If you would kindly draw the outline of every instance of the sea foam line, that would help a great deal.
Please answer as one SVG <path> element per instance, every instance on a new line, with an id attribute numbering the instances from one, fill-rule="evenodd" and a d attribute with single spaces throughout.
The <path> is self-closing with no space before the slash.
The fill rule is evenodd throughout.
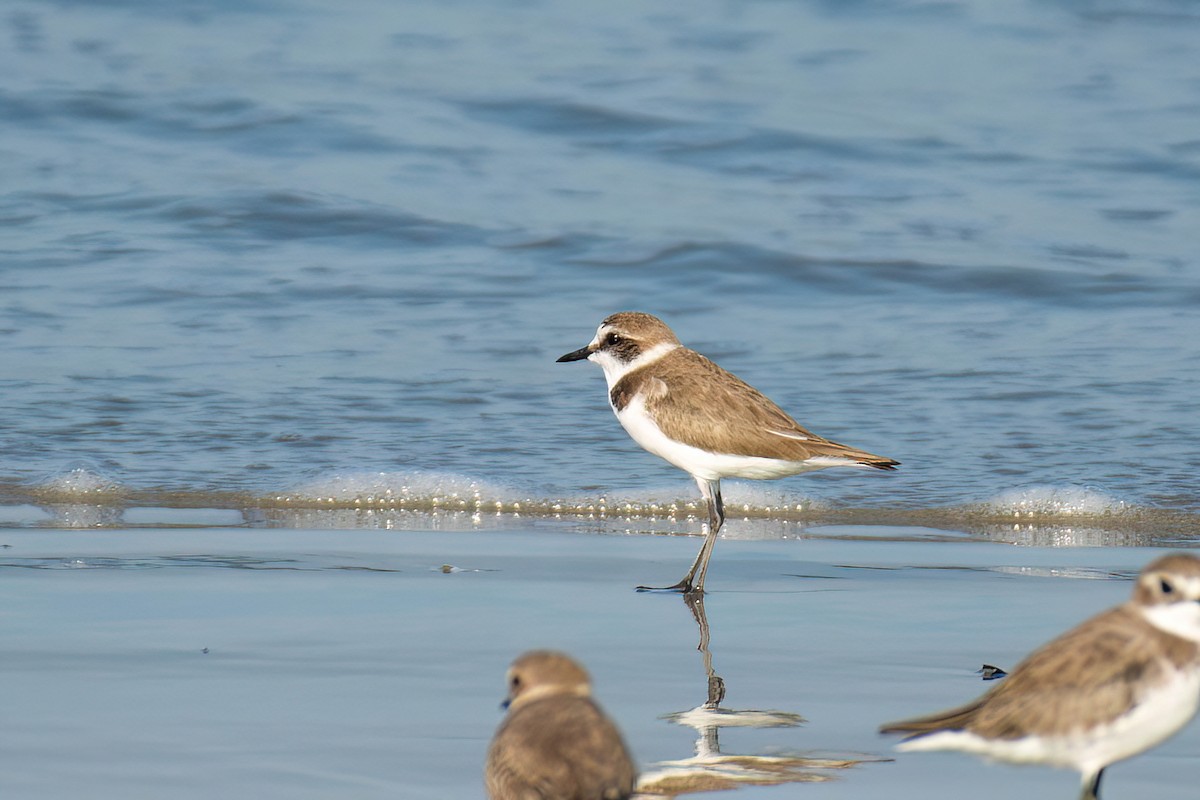
<path id="1" fill-rule="evenodd" d="M 297 512 L 339 510 L 437 515 L 464 514 L 476 520 L 504 515 L 553 519 L 698 521 L 705 513 L 699 497 L 685 493 L 691 485 L 642 492 L 550 497 L 537 497 L 515 486 L 455 473 L 427 471 L 368 472 L 356 471 L 330 473 L 283 492 L 267 492 L 141 488 L 125 485 L 94 470 L 78 467 L 34 485 L 0 483 L 0 506 L 24 504 L 39 506 L 87 506 L 118 511 L 101 518 L 116 521 L 121 519 L 120 509 L 143 507 L 194 509 L 236 509 L 244 512 L 247 525 L 272 524 L 293 527 L 304 515 Z M 1091 488 L 1064 486 L 1023 487 L 1004 491 L 983 502 L 952 506 L 916 508 L 850 508 L 786 494 L 767 484 L 731 481 L 725 492 L 728 519 L 766 520 L 813 525 L 864 525 L 922 527 L 950 530 L 1011 533 L 1044 526 L 1144 533 L 1187 540 L 1200 537 L 1200 515 L 1194 511 L 1142 507 Z"/>

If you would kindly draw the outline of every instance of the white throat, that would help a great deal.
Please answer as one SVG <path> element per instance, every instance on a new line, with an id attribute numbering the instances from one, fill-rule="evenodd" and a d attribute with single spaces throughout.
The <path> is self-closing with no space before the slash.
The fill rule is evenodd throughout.
<path id="1" fill-rule="evenodd" d="M 1200 602 L 1192 601 L 1177 602 L 1144 607 L 1140 610 L 1146 620 L 1155 627 L 1167 633 L 1200 644 Z"/>
<path id="2" fill-rule="evenodd" d="M 628 362 L 622 362 L 603 350 L 598 350 L 587 356 L 589 360 L 601 366 L 604 371 L 608 387 L 610 391 L 624 376 L 635 370 L 657 361 L 680 345 L 676 343 L 662 342 L 641 353 L 638 357 Z"/>

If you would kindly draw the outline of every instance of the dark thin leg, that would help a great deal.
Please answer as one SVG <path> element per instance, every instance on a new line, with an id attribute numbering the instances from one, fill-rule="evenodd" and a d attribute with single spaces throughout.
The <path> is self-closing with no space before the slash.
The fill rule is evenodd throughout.
<path id="1" fill-rule="evenodd" d="M 640 591 L 663 591 L 680 592 L 686 594 L 703 593 L 703 586 L 709 560 L 719 531 L 724 521 L 723 502 L 721 496 L 719 479 L 710 481 L 698 478 L 696 480 L 705 499 L 709 517 L 705 540 L 695 560 L 683 579 L 673 586 L 665 587 L 650 587 L 642 586 L 636 587 Z"/>
<path id="2" fill-rule="evenodd" d="M 693 591 L 702 593 L 710 557 L 716 542 L 717 535 L 724 522 L 724 512 L 719 480 L 713 481 L 702 481 L 698 479 L 697 482 L 707 502 L 709 514 L 708 534 L 698 556 L 689 573 L 689 577 L 695 576 Z"/>
<path id="3" fill-rule="evenodd" d="M 1104 770 L 1103 768 L 1092 776 L 1085 775 L 1083 781 L 1083 789 L 1080 800 L 1098 800 L 1099 796 L 1099 789 Z"/>

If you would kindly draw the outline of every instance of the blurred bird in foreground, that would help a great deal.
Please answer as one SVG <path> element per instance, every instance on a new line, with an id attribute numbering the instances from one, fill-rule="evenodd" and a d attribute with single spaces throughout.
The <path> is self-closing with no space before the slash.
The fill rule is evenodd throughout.
<path id="1" fill-rule="evenodd" d="M 509 712 L 490 743 L 486 761 L 485 782 L 490 800 L 625 800 L 633 794 L 637 771 L 618 729 L 591 697 L 589 676 L 582 666 L 563 653 L 540 650 L 527 652 L 516 659 L 507 672 L 508 694 L 504 704 Z"/>
<path id="2" fill-rule="evenodd" d="M 947 711 L 882 726 L 881 732 L 909 734 L 896 748 L 902 750 L 957 750 L 1012 763 L 1042 764 L 1074 769 L 1082 775 L 1082 800 L 1096 800 L 1105 767 L 1156 746 L 1182 728 L 1195 714 L 1200 698 L 1200 558 L 1187 554 L 1172 554 L 1154 561 L 1141 572 L 1129 601 L 1089 619 L 1029 655 L 999 686 L 970 703 Z"/>

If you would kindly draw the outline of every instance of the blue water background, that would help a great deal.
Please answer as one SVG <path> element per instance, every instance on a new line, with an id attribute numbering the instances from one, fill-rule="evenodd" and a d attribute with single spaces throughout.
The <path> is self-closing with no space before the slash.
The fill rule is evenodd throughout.
<path id="1" fill-rule="evenodd" d="M 559 646 L 583 658 L 643 767 L 692 754 L 694 734 L 659 717 L 701 704 L 707 687 L 693 619 L 678 598 L 633 593 L 633 584 L 677 579 L 699 545 L 693 537 L 621 535 L 696 532 L 690 480 L 630 442 L 607 408 L 599 369 L 553 359 L 588 342 L 600 318 L 624 308 L 659 313 L 691 345 L 765 391 L 815 432 L 904 462 L 895 475 L 838 471 L 725 489 L 731 513 L 708 576 L 713 662 L 728 683 L 727 708 L 783 709 L 809 719 L 801 728 L 722 731 L 726 752 L 892 757 L 879 723 L 964 701 L 984 689 L 974 672 L 985 659 L 1008 667 L 1048 638 L 1129 594 L 1129 577 L 1162 550 L 1044 545 L 1193 545 L 1198 516 L 1200 357 L 1200 9 L 1184 0 L 532 2 L 11 0 L 0 6 L 0 666 L 8 713 L 0 730 L 0 796 L 55 798 L 477 798 L 507 662 L 526 646 Z M 952 753 L 861 765 L 821 784 L 739 790 L 728 797 L 890 798 L 1070 796 L 1077 779 L 1066 771 L 994 768 Z M 1196 726 L 1152 752 L 1113 768 L 1104 781 L 1114 797 L 1194 798 Z M 875 514 L 872 525 L 805 528 L 771 510 L 825 505 Z M 555 506 L 621 510 L 619 498 L 665 503 L 650 515 L 557 519 Z M 986 515 L 932 513 L 985 501 L 1017 517 L 1000 531 Z M 397 495 L 424 509 L 467 497 L 462 513 L 385 513 Z M 1028 511 L 1062 514 L 1048 530 L 1024 528 Z"/>
<path id="2" fill-rule="evenodd" d="M 553 359 L 586 343 L 605 314 L 631 308 L 658 313 L 692 346 L 758 386 L 817 433 L 903 461 L 899 476 L 840 474 L 779 483 L 778 492 L 860 505 L 918 508 L 979 501 L 1028 486 L 1084 487 L 1121 502 L 1197 509 L 1200 272 L 1196 247 L 1200 225 L 1200 12 L 1187 2 L 820 3 L 403 3 L 355 2 L 13 3 L 5 8 L 0 56 L 0 228 L 4 414 L 0 420 L 0 477 L 10 486 L 38 485 L 79 467 L 123 486 L 278 494 L 335 476 L 436 470 L 546 498 L 650 488 L 691 496 L 688 478 L 629 442 L 607 409 L 599 370 Z"/>

